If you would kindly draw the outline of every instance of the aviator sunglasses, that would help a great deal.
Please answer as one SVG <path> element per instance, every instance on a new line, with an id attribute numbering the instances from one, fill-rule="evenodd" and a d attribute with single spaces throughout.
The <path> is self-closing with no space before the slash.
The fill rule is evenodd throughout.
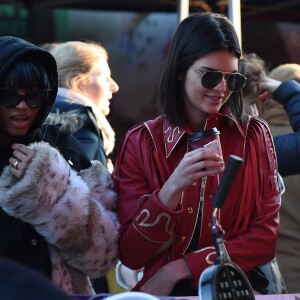
<path id="1" fill-rule="evenodd" d="M 232 92 L 236 92 L 243 88 L 244 85 L 247 79 L 245 76 L 239 73 L 235 73 L 216 71 L 208 71 L 202 72 L 196 69 L 191 66 L 188 67 L 190 68 L 202 76 L 201 81 L 202 86 L 205 88 L 210 89 L 214 88 L 222 81 L 223 77 L 225 77 L 226 85 L 228 89 Z"/>
<path id="2" fill-rule="evenodd" d="M 51 89 L 47 89 L 31 93 L 25 95 L 21 95 L 15 92 L 14 90 L 5 88 L 0 88 L 0 105 L 1 105 L 7 108 L 11 108 L 15 107 L 19 105 L 21 101 L 25 101 L 28 107 L 33 108 L 38 108 L 44 105 L 47 101 L 52 90 Z"/>

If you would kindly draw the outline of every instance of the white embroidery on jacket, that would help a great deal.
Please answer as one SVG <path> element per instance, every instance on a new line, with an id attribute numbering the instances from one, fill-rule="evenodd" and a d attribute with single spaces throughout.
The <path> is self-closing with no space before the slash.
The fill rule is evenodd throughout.
<path id="1" fill-rule="evenodd" d="M 145 218 L 140 222 L 138 224 L 143 227 L 150 227 L 155 226 L 159 222 L 162 217 L 166 217 L 167 218 L 167 222 L 166 223 L 165 229 L 167 233 L 171 234 L 171 232 L 172 231 L 168 230 L 168 226 L 171 220 L 171 219 L 170 215 L 166 213 L 162 213 L 158 215 L 153 223 L 146 223 L 150 216 L 150 214 L 149 210 L 145 209 L 141 211 L 141 212 L 136 218 L 137 222 L 144 212 L 146 214 Z"/>

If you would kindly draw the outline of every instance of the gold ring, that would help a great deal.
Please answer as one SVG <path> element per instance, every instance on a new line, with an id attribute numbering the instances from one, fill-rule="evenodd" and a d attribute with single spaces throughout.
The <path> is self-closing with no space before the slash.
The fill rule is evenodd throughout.
<path id="1" fill-rule="evenodd" d="M 14 167 L 14 168 L 18 169 L 18 167 L 17 167 L 19 162 L 20 161 L 16 160 L 13 165 Z"/>

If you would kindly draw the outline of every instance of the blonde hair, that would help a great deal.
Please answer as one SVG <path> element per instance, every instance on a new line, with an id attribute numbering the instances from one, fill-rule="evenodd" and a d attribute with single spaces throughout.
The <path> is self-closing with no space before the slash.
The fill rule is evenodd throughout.
<path id="1" fill-rule="evenodd" d="M 104 114 L 100 110 L 96 104 L 90 99 L 83 95 L 80 90 L 80 86 L 89 82 L 91 72 L 93 71 L 93 67 L 101 60 L 108 60 L 108 54 L 105 48 L 101 46 L 101 44 L 91 41 L 84 42 L 80 41 L 69 41 L 57 45 L 51 52 L 55 59 L 57 64 L 58 78 L 58 86 L 75 92 L 81 95 L 82 104 L 91 107 L 96 118 L 97 124 L 102 131 L 104 147 L 106 154 L 111 153 L 114 147 L 115 141 L 115 134 Z M 78 101 L 78 99 L 73 98 L 74 102 Z"/>
<path id="2" fill-rule="evenodd" d="M 66 88 L 80 93 L 80 84 L 89 81 L 89 77 L 94 65 L 100 60 L 104 59 L 108 60 L 108 54 L 105 48 L 98 43 L 94 42 L 71 41 L 62 43 L 57 46 L 51 50 L 51 53 L 54 57 L 57 63 L 58 77 L 58 86 Z"/>
<path id="3" fill-rule="evenodd" d="M 282 105 L 273 99 L 269 99 L 263 103 L 263 108 L 261 112 L 261 116 L 269 123 L 273 125 L 290 125 L 289 116 Z M 300 84 L 300 64 L 291 63 L 289 64 L 284 64 L 280 65 L 275 68 L 269 73 L 269 77 L 283 82 L 289 80 L 297 80 Z"/>
<path id="4" fill-rule="evenodd" d="M 269 75 L 272 78 L 280 81 L 295 80 L 299 82 L 300 84 L 300 66 L 299 64 L 291 63 L 289 64 L 284 64 L 280 65 L 272 70 Z"/>

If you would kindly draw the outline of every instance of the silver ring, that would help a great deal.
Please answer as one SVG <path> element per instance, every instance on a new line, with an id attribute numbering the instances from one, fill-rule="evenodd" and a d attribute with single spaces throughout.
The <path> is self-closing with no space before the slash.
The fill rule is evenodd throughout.
<path id="1" fill-rule="evenodd" d="M 13 165 L 14 168 L 18 169 L 18 167 L 17 167 L 19 162 L 20 161 L 16 160 Z"/>

